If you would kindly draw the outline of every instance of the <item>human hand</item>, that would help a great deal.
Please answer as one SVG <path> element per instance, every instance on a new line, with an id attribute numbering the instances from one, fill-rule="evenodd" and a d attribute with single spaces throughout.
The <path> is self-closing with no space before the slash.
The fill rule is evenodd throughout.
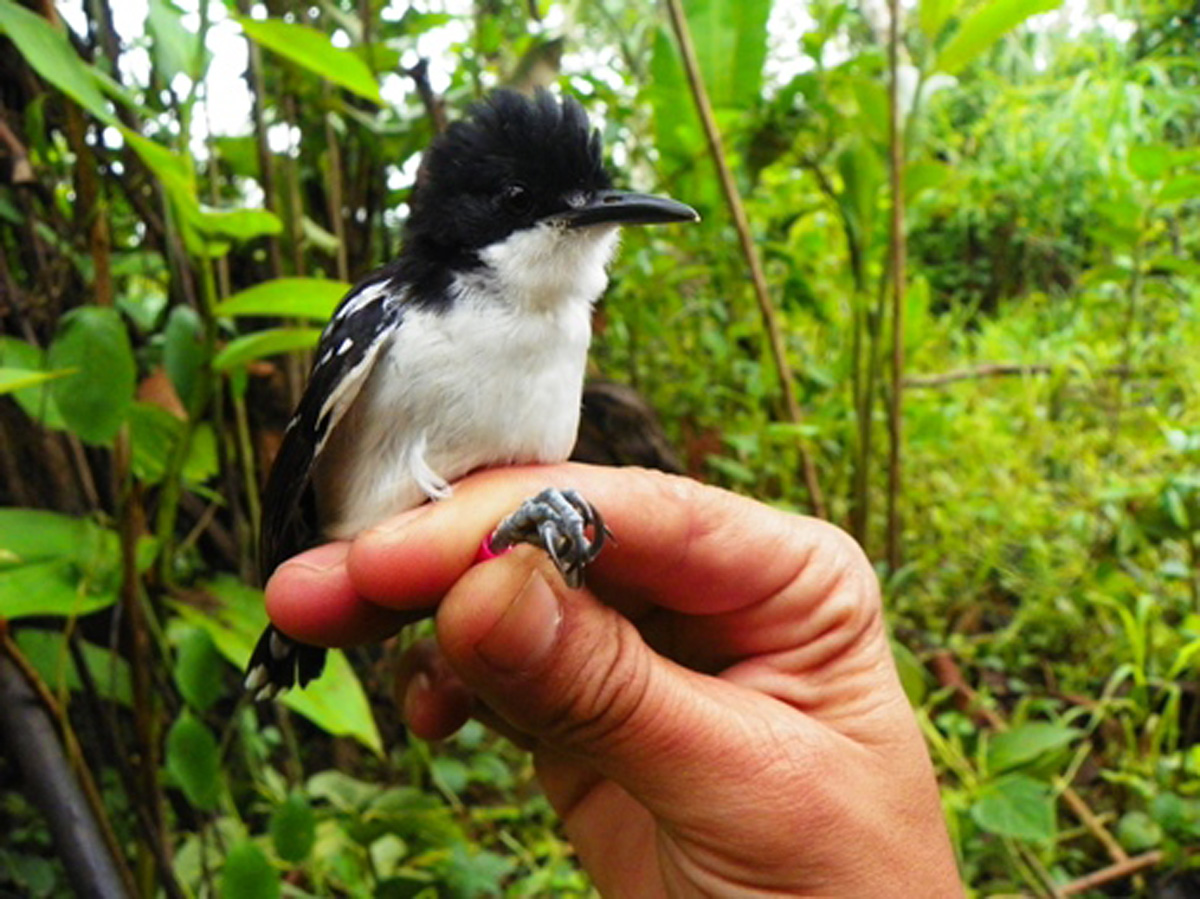
<path id="1" fill-rule="evenodd" d="M 874 573 L 856 544 L 839 529 L 680 478 L 639 470 L 562 466 L 484 471 L 457 484 L 453 498 L 405 513 L 353 541 L 319 547 L 281 566 L 266 589 L 269 614 L 282 631 L 307 642 L 338 646 L 380 638 L 387 629 L 436 609 L 437 643 L 417 646 L 403 658 L 396 691 L 412 732 L 429 740 L 448 736 L 474 714 L 531 749 L 540 782 L 599 891 L 613 896 L 704 895 L 958 896 L 961 892 L 929 758 L 890 656 Z M 479 545 L 505 515 L 544 486 L 575 487 L 602 512 L 616 538 L 589 569 L 585 590 L 569 591 L 542 552 L 524 547 L 482 564 L 474 564 Z"/>

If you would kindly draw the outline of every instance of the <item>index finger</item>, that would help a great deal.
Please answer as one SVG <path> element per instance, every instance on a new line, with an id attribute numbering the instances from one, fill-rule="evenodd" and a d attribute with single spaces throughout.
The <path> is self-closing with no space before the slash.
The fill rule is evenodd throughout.
<path id="1" fill-rule="evenodd" d="M 452 499 L 422 507 L 361 534 L 353 543 L 346 563 L 351 584 L 365 599 L 393 608 L 410 609 L 436 602 L 475 561 L 481 543 L 521 502 L 548 486 L 576 489 L 600 511 L 615 537 L 587 571 L 588 586 L 606 598 L 621 596 L 623 606 L 644 602 L 693 615 L 716 615 L 736 611 L 780 593 L 802 573 L 807 577 L 806 593 L 824 593 L 845 571 L 846 551 L 829 552 L 830 546 L 850 541 L 828 524 L 776 510 L 746 498 L 681 477 L 648 470 L 569 465 L 496 469 L 473 475 L 456 485 Z"/>

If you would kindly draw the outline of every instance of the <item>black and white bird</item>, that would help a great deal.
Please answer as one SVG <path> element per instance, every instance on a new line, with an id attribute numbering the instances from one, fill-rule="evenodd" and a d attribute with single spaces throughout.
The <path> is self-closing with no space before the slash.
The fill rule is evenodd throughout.
<path id="1" fill-rule="evenodd" d="M 344 298 L 321 336 L 309 381 L 274 462 L 264 499 L 260 563 L 264 577 L 289 557 L 328 539 L 347 539 L 399 512 L 450 496 L 452 482 L 481 467 L 566 461 L 576 438 L 593 305 L 607 285 L 607 266 L 617 245 L 619 225 L 697 221 L 694 209 L 666 198 L 615 190 L 603 162 L 601 140 L 577 102 L 540 92 L 532 98 L 500 90 L 435 139 L 423 158 L 398 259 L 364 279 Z M 600 515 L 574 491 L 547 490 L 525 503 L 499 525 L 490 542 L 497 550 L 521 541 L 546 548 L 569 584 L 576 586 L 605 539 Z M 325 649 L 296 642 L 269 625 L 247 664 L 246 687 L 262 699 L 315 678 L 323 668 Z"/>

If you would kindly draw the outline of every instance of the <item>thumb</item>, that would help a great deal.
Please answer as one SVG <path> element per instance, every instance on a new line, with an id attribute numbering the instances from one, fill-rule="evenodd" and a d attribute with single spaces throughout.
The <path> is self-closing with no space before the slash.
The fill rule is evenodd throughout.
<path id="1" fill-rule="evenodd" d="M 540 553 L 523 548 L 471 569 L 443 600 L 437 616 L 438 638 L 445 658 L 474 694 L 513 729 L 528 736 L 543 750 L 578 760 L 615 782 L 656 813 L 686 824 L 691 808 L 701 820 L 718 801 L 730 808 L 754 804 L 753 790 L 747 790 L 743 772 L 761 769 L 763 747 L 777 745 L 774 739 L 760 739 L 779 712 L 777 701 L 727 681 L 690 671 L 653 652 L 630 621 L 584 591 L 569 590 Z M 820 740 L 820 732 L 805 715 L 787 716 L 808 731 L 808 741 Z"/>

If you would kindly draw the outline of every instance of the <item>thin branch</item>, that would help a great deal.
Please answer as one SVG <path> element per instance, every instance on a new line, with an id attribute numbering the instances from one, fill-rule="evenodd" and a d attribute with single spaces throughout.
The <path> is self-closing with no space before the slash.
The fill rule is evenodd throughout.
<path id="1" fill-rule="evenodd" d="M 429 60 L 421 57 L 415 65 L 404 72 L 412 79 L 417 89 L 419 97 L 434 128 L 435 133 L 439 134 L 446 130 L 447 120 L 444 100 L 435 94 L 428 77 Z"/>
<path id="2" fill-rule="evenodd" d="M 743 253 L 749 268 L 754 291 L 768 337 L 779 383 L 784 397 L 787 415 L 791 423 L 800 423 L 803 417 L 795 393 L 793 378 L 787 360 L 785 343 L 775 308 L 769 295 L 766 280 L 744 208 L 725 155 L 721 138 L 701 74 L 681 0 L 667 0 L 667 6 L 675 35 L 680 48 L 689 85 L 728 207 L 734 220 Z M 805 440 L 799 437 L 798 443 L 802 461 L 804 478 L 814 513 L 820 517 L 826 517 L 826 509 L 814 462 Z"/>
<path id="3" fill-rule="evenodd" d="M 1046 363 L 1019 364 L 1015 363 L 986 363 L 975 367 L 928 375 L 914 375 L 905 378 L 903 382 L 906 388 L 935 388 L 962 381 L 994 377 L 1040 375 L 1048 375 L 1063 367 Z M 1131 374 L 1130 367 L 1118 364 L 1101 370 L 1097 373 L 1104 376 L 1124 377 Z M 1157 374 L 1153 370 L 1144 374 Z"/>
<path id="4" fill-rule="evenodd" d="M 904 332 L 904 319 L 906 272 L 906 252 L 904 190 L 905 142 L 899 92 L 899 72 L 901 0 L 889 0 L 890 13 L 888 43 L 889 71 L 889 125 L 891 210 L 890 225 L 890 257 L 892 300 L 891 400 L 889 422 L 889 450 L 887 512 L 887 557 L 890 570 L 894 572 L 900 568 L 902 549 L 902 524 L 899 507 L 902 484 Z"/>
<path id="5" fill-rule="evenodd" d="M 1058 889 L 1058 896 L 1070 896 L 1080 894 L 1116 880 L 1123 879 L 1146 869 L 1156 866 L 1166 857 L 1162 850 L 1153 850 L 1114 864 L 1072 881 Z"/>

